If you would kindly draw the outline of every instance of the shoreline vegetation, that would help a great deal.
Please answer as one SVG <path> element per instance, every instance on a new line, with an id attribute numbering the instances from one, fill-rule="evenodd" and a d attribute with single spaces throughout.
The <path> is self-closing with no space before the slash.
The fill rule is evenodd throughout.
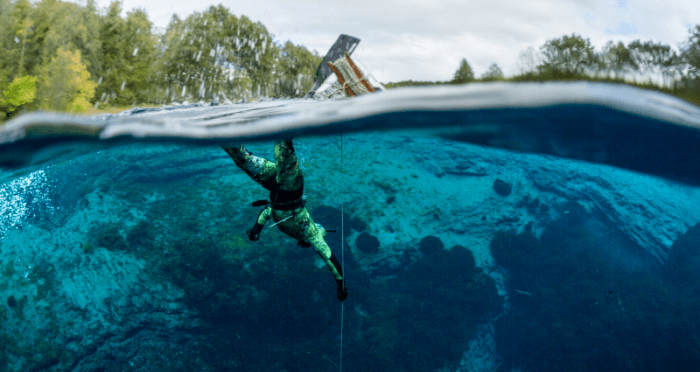
<path id="1" fill-rule="evenodd" d="M 37 110 L 84 114 L 115 113 L 133 107 L 156 107 L 177 102 L 236 102 L 261 98 L 301 98 L 312 85 L 316 69 L 322 58 L 316 51 L 310 51 L 302 45 L 279 41 L 259 22 L 253 22 L 244 15 L 236 16 L 220 4 L 181 19 L 175 14 L 163 33 L 156 32 L 145 11 L 135 8 L 122 17 L 122 3 L 114 0 L 106 9 L 98 8 L 95 0 L 89 0 L 83 5 L 54 0 L 31 2 L 27 0 L 0 0 L 0 41 L 4 52 L 0 57 L 0 122 L 14 115 Z M 677 51 L 662 43 L 636 40 L 626 44 L 610 41 L 597 51 L 585 37 L 574 34 L 551 39 L 538 48 L 531 47 L 520 53 L 518 75 L 506 77 L 498 65 L 494 62 L 483 75 L 476 78 L 466 58 L 462 59 L 451 81 L 405 81 L 385 83 L 386 88 L 500 81 L 510 82 L 589 81 L 620 83 L 670 94 L 700 106 L 700 25 L 695 25 Z"/>

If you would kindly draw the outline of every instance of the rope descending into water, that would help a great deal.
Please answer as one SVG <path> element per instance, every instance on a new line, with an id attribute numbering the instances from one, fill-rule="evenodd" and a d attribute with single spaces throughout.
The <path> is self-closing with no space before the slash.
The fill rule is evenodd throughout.
<path id="1" fill-rule="evenodd" d="M 341 269 L 343 273 L 342 279 L 344 283 L 346 278 L 346 273 L 344 267 L 344 204 L 345 203 L 341 202 Z M 343 343 L 343 334 L 344 312 L 344 302 L 341 302 L 341 319 L 340 342 L 340 350 L 339 367 L 339 371 L 342 372 Z M 341 141 L 340 145 L 341 153 L 341 178 L 343 174 L 343 136 L 341 132 Z"/>

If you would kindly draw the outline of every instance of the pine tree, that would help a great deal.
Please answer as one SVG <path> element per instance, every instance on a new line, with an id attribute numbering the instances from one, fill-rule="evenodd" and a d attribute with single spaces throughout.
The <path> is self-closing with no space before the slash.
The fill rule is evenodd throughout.
<path id="1" fill-rule="evenodd" d="M 465 58 L 463 58 L 458 69 L 455 73 L 452 83 L 457 84 L 463 84 L 474 80 L 474 74 L 472 69 Z"/>

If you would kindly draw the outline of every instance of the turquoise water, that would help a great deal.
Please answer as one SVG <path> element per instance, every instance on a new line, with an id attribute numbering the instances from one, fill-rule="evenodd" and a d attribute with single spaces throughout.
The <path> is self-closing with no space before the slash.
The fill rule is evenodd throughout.
<path id="1" fill-rule="evenodd" d="M 692 182 L 678 183 L 678 177 L 660 178 L 649 163 L 639 166 L 653 175 L 558 156 L 485 147 L 461 136 L 399 131 L 373 133 L 361 124 L 359 133 L 296 136 L 294 143 L 304 173 L 307 207 L 315 221 L 332 231 L 325 237 L 334 254 L 343 259 L 350 295 L 342 304 L 336 300 L 333 278 L 311 248 L 303 248 L 268 224 L 256 243 L 246 237 L 260 209 L 249 205 L 268 193 L 246 176 L 216 144 L 171 142 L 74 143 L 61 141 L 30 152 L 32 161 L 5 170 L 0 188 L 0 322 L 0 370 L 143 371 L 326 371 L 342 369 L 372 371 L 635 371 L 692 370 L 700 360 L 698 311 L 700 191 Z M 247 148 L 257 155 L 273 160 L 271 140 L 246 141 Z M 649 159 L 647 150 L 626 150 L 626 159 Z M 619 125 L 640 125 L 633 117 L 624 117 Z"/>

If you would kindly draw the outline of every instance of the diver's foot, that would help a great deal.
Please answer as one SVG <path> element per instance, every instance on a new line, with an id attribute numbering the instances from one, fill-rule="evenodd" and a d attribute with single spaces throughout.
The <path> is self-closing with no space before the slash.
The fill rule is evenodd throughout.
<path id="1" fill-rule="evenodd" d="M 256 222 L 254 226 L 251 230 L 247 230 L 246 233 L 251 241 L 256 241 L 260 238 L 260 234 L 263 227 L 263 225 L 259 224 Z"/>
<path id="2" fill-rule="evenodd" d="M 341 301 L 345 300 L 348 296 L 348 292 L 344 279 L 340 280 L 336 280 L 337 286 L 337 299 Z"/>

